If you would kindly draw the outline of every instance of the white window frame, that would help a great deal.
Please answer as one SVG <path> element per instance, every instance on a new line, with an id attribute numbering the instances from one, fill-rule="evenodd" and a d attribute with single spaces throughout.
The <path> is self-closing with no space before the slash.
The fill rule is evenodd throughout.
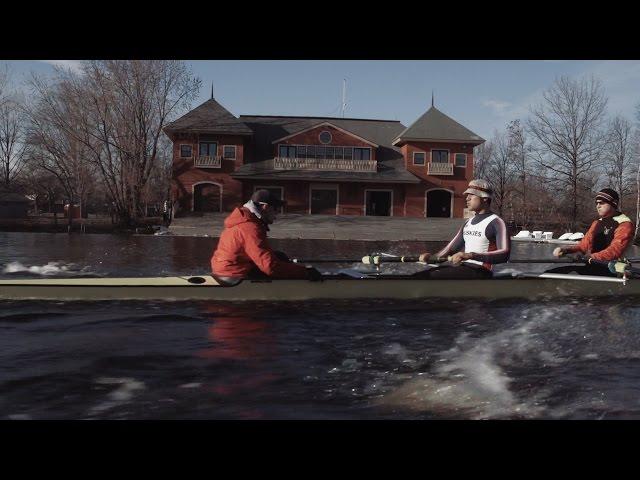
<path id="1" fill-rule="evenodd" d="M 283 186 L 275 185 L 261 186 L 263 185 L 254 185 L 254 187 L 253 192 L 254 192 L 260 189 L 280 189 L 281 193 L 280 195 L 280 199 L 283 200 L 285 199 L 284 194 L 284 188 Z M 284 206 L 280 206 L 280 214 L 284 214 Z"/>
<path id="2" fill-rule="evenodd" d="M 237 145 L 222 145 L 222 159 L 235 160 L 237 159 Z M 227 147 L 233 148 L 234 150 L 234 154 L 233 158 L 224 156 L 224 152 Z"/>
<path id="3" fill-rule="evenodd" d="M 369 150 L 369 160 L 357 160 L 360 161 L 369 161 L 373 160 L 373 152 L 371 147 L 359 147 L 355 146 L 351 148 L 353 148 L 352 155 L 352 160 L 356 161 L 355 156 L 355 148 L 364 150 L 367 149 Z"/>
<path id="4" fill-rule="evenodd" d="M 454 167 L 465 168 L 467 167 L 467 154 L 462 152 L 459 152 L 454 154 L 454 163 L 453 161 Z M 464 165 L 458 165 L 457 166 L 455 157 L 458 155 L 464 155 Z"/>
<path id="5" fill-rule="evenodd" d="M 198 143 L 198 157 L 200 157 L 200 144 L 209 144 L 207 145 L 215 144 L 216 146 L 214 155 L 204 155 L 207 156 L 217 156 L 218 150 L 220 146 L 220 142 L 216 141 L 199 140 Z"/>
<path id="6" fill-rule="evenodd" d="M 337 194 L 336 197 L 336 208 L 335 215 L 339 215 L 340 199 L 340 190 L 338 184 L 309 184 L 308 207 L 308 214 L 311 215 L 311 210 L 312 190 L 335 190 Z"/>
<path id="7" fill-rule="evenodd" d="M 412 155 L 412 159 L 414 167 L 415 166 L 426 166 L 427 162 L 427 152 L 425 151 L 414 151 Z M 420 153 L 424 154 L 424 163 L 422 164 L 416 164 L 415 161 L 415 157 L 416 153 Z"/>
<path id="8" fill-rule="evenodd" d="M 373 188 L 375 189 L 365 189 L 364 192 L 364 206 L 363 213 L 364 211 L 364 216 L 367 216 L 367 192 L 373 192 L 377 191 L 382 192 L 391 192 L 390 217 L 391 216 L 395 216 L 393 215 L 394 205 L 394 193 L 393 189 L 377 189 Z"/>
<path id="9" fill-rule="evenodd" d="M 424 197 L 424 218 L 439 218 L 437 217 L 427 217 L 427 196 L 428 192 L 436 190 L 441 190 L 449 192 L 451 194 L 450 211 L 450 218 L 454 218 L 454 200 L 455 192 L 451 190 L 444 188 L 438 187 L 440 188 L 433 188 L 425 190 Z M 444 217 L 439 217 L 442 218 Z"/>
<path id="10" fill-rule="evenodd" d="M 207 181 L 202 181 L 192 184 L 191 201 L 191 211 L 194 212 L 195 204 L 195 186 L 202 184 L 212 184 L 217 185 L 220 189 L 219 213 L 222 213 L 223 209 L 223 203 L 222 205 L 223 197 L 223 185 L 217 182 L 206 180 Z"/>
<path id="11" fill-rule="evenodd" d="M 194 154 L 193 153 L 193 144 L 179 144 L 179 158 L 193 158 Z M 191 147 L 191 155 L 189 156 L 182 156 L 182 148 L 183 146 L 187 147 Z"/>
<path id="12" fill-rule="evenodd" d="M 432 148 L 430 151 L 430 163 L 434 163 L 433 160 L 433 152 L 434 150 L 441 151 L 447 151 L 448 155 L 448 160 L 446 163 L 451 163 L 451 154 L 450 149 L 440 148 Z M 434 162 L 437 163 L 444 163 L 446 162 Z"/>

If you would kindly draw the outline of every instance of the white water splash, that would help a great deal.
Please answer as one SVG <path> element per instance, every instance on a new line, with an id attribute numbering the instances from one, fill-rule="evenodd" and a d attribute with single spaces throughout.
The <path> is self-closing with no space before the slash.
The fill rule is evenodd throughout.
<path id="1" fill-rule="evenodd" d="M 12 420 L 32 420 L 32 418 L 30 415 L 26 414 L 12 414 L 7 416 L 7 419 Z"/>
<path id="2" fill-rule="evenodd" d="M 32 266 L 26 266 L 18 262 L 12 262 L 4 266 L 3 273 L 10 273 L 27 272 L 40 275 L 54 275 L 62 273 L 68 273 L 70 268 L 74 268 L 75 264 L 64 264 L 61 262 L 50 262 L 45 265 L 39 266 L 36 265 Z"/>
<path id="3" fill-rule="evenodd" d="M 517 417 L 534 418 L 542 415 L 555 416 L 541 405 L 548 394 L 543 388 L 521 400 L 510 389 L 512 380 L 501 365 L 517 364 L 529 360 L 539 361 L 545 364 L 558 364 L 565 360 L 544 349 L 544 344 L 534 330 L 554 319 L 557 312 L 552 308 L 538 309 L 534 307 L 521 313 L 523 319 L 532 318 L 517 326 L 485 337 L 475 338 L 464 332 L 457 338 L 453 347 L 439 354 L 439 359 L 432 372 L 420 374 L 383 398 L 379 404 L 387 406 L 406 408 L 417 411 L 432 412 L 442 416 L 460 417 L 476 419 L 507 418 Z"/>
<path id="4" fill-rule="evenodd" d="M 118 387 L 107 395 L 107 400 L 91 408 L 89 412 L 90 415 L 102 413 L 106 411 L 125 404 L 133 398 L 137 392 L 146 389 L 144 383 L 131 378 L 121 378 L 101 377 L 96 380 L 96 383 L 100 385 L 118 385 Z"/>

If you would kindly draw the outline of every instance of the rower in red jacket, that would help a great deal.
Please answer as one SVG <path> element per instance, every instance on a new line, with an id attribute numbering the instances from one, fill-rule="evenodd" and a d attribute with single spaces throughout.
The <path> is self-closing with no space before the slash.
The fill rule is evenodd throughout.
<path id="1" fill-rule="evenodd" d="M 321 274 L 314 268 L 301 265 L 290 262 L 284 253 L 274 251 L 269 245 L 267 239 L 268 226 L 276 220 L 276 210 L 286 203 L 272 194 L 267 190 L 262 189 L 255 192 L 249 201 L 242 206 L 235 209 L 225 220 L 224 229 L 211 259 L 212 276 L 222 284 L 235 284 L 240 280 L 249 278 L 300 279 L 321 280 Z"/>
<path id="2" fill-rule="evenodd" d="M 550 273 L 569 273 L 574 272 L 586 275 L 598 275 L 615 276 L 605 265 L 592 263 L 592 260 L 603 262 L 622 259 L 626 250 L 632 243 L 635 231 L 635 227 L 632 221 L 618 210 L 619 196 L 617 192 L 606 187 L 596 194 L 596 207 L 599 217 L 594 221 L 581 241 L 576 245 L 554 249 L 553 255 L 557 257 L 572 253 L 581 253 L 588 256 L 587 265 L 574 265 L 556 268 L 546 271 Z"/>

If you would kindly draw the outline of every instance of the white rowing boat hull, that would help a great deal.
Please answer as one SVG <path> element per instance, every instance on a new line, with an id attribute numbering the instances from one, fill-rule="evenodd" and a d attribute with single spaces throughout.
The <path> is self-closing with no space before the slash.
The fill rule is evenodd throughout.
<path id="1" fill-rule="evenodd" d="M 511 237 L 511 241 L 532 243 L 551 244 L 574 245 L 578 244 L 578 241 L 567 240 L 551 239 L 545 239 L 541 238 L 539 239 L 527 237 Z"/>
<path id="2" fill-rule="evenodd" d="M 40 300 L 157 300 L 284 301 L 324 299 L 390 298 L 395 299 L 448 298 L 512 298 L 533 299 L 545 297 L 572 296 L 602 297 L 640 295 L 640 282 L 632 280 L 625 283 L 621 279 L 557 274 L 532 274 L 511 278 L 499 278 L 488 280 L 417 280 L 404 277 L 362 279 L 332 278 L 319 282 L 300 280 L 244 281 L 233 287 L 221 287 L 210 277 L 196 277 L 206 281 L 200 284 L 189 283 L 189 277 L 48 279 L 0 280 L 0 299 L 11 300 L 35 299 Z"/>

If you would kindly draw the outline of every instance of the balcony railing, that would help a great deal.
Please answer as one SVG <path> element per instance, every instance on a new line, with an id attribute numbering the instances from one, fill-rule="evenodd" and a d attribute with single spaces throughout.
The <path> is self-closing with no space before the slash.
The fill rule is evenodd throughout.
<path id="1" fill-rule="evenodd" d="M 274 157 L 274 169 L 283 170 L 313 170 L 336 171 L 359 172 L 377 172 L 377 160 L 371 160 L 319 159 L 309 158 Z"/>
<path id="2" fill-rule="evenodd" d="M 194 166 L 198 168 L 221 168 L 222 162 L 222 156 L 200 156 L 194 158 Z"/>
<path id="3" fill-rule="evenodd" d="M 452 163 L 430 162 L 427 165 L 427 175 L 453 175 L 453 169 L 454 165 Z"/>

